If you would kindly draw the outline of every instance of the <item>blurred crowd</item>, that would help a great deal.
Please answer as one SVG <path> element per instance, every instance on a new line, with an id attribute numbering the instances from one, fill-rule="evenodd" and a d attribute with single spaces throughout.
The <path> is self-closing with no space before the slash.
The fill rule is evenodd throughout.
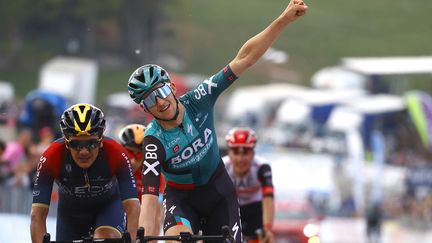
<path id="1" fill-rule="evenodd" d="M 55 133 L 51 127 L 42 127 L 39 131 L 35 140 L 32 130 L 28 128 L 19 128 L 15 138 L 8 142 L 0 141 L 0 153 L 1 157 L 0 164 L 0 183 L 7 186 L 26 187 L 32 189 L 33 181 L 36 171 L 39 159 L 45 150 L 55 138 Z"/>

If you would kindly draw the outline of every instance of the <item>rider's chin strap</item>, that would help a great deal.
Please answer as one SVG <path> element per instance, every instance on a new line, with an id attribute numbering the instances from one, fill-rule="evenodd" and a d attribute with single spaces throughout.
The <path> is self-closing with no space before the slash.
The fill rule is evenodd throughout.
<path id="1" fill-rule="evenodd" d="M 174 96 L 174 97 L 176 101 L 176 112 L 174 116 L 170 119 L 166 119 L 160 118 L 154 115 L 152 115 L 156 118 L 155 119 L 163 121 L 172 121 L 177 119 L 179 114 L 179 103 L 178 99 Z"/>

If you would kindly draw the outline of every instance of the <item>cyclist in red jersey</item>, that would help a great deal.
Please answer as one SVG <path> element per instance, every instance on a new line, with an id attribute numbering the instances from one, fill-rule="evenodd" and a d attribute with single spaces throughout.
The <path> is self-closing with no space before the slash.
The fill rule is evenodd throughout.
<path id="1" fill-rule="evenodd" d="M 144 125 L 136 124 L 129 124 L 121 129 L 118 136 L 120 144 L 125 148 L 129 156 L 137 187 L 138 198 L 141 200 L 142 190 L 143 187 L 141 179 L 142 177 L 141 175 L 143 159 L 142 149 L 142 145 L 144 137 L 144 133 L 146 128 Z"/>
<path id="2" fill-rule="evenodd" d="M 255 155 L 255 147 L 257 139 L 253 130 L 246 127 L 236 127 L 231 129 L 226 137 L 228 148 L 228 155 L 223 158 L 227 170 L 236 188 L 239 201 L 242 225 L 242 231 L 248 243 L 255 242 L 273 242 L 272 226 L 274 218 L 274 207 L 273 192 L 272 173 L 269 164 L 263 159 Z M 261 229 L 265 230 L 262 235 L 257 235 L 256 231 Z"/>
<path id="3" fill-rule="evenodd" d="M 113 140 L 103 136 L 105 128 L 105 120 L 103 112 L 98 108 L 88 104 L 76 104 L 64 111 L 60 122 L 63 138 L 57 140 L 48 147 L 40 159 L 33 191 L 33 202 L 31 212 L 31 234 L 32 242 L 37 243 L 42 242 L 46 229 L 46 219 L 48 214 L 51 194 L 54 180 L 59 187 L 59 201 L 57 213 L 56 241 L 70 241 L 89 236 L 89 232 L 94 229 L 94 238 L 120 238 L 122 233 L 128 230 L 131 234 L 131 238 L 135 240 L 140 208 L 136 187 L 126 150 L 119 144 Z"/>

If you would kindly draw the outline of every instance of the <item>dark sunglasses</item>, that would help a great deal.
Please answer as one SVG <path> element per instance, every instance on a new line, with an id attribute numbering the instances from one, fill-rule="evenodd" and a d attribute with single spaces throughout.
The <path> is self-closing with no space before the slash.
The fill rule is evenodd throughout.
<path id="1" fill-rule="evenodd" d="M 79 151 L 82 149 L 92 150 L 100 147 L 101 140 L 97 139 L 91 139 L 89 140 L 66 140 L 67 142 L 69 147 L 75 150 Z"/>
<path id="2" fill-rule="evenodd" d="M 169 96 L 172 92 L 171 88 L 170 87 L 166 82 L 164 85 L 156 89 L 150 93 L 142 100 L 142 104 L 144 105 L 146 109 L 148 109 L 156 105 L 157 101 L 156 100 L 157 97 L 164 99 Z"/>
<path id="3" fill-rule="evenodd" d="M 252 152 L 253 152 L 253 148 L 241 147 L 233 147 L 235 148 L 230 148 L 230 149 L 233 153 L 237 155 L 242 154 L 248 154 Z"/>

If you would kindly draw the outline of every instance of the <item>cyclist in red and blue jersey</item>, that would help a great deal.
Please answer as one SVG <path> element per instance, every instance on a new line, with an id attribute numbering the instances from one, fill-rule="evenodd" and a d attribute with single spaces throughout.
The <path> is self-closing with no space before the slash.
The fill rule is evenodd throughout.
<path id="1" fill-rule="evenodd" d="M 128 91 L 132 99 L 155 118 L 147 125 L 144 141 L 143 183 L 144 187 L 141 206 L 140 225 L 144 227 L 146 235 L 158 235 L 155 225 L 157 220 L 156 214 L 159 186 L 159 178 L 162 172 L 167 182 L 165 206 L 164 235 L 177 235 L 181 232 L 197 233 L 201 229 L 204 234 L 221 234 L 221 226 L 228 225 L 236 242 L 242 242 L 239 208 L 235 189 L 222 161 L 219 152 L 213 118 L 214 105 L 219 95 L 262 56 L 282 32 L 287 25 L 306 13 L 307 7 L 302 0 L 291 0 L 283 13 L 261 32 L 250 39 L 242 46 L 234 59 L 222 70 L 198 84 L 196 88 L 177 99 L 176 94 L 177 90 L 175 84 L 171 82 L 169 75 L 162 67 L 152 64 L 147 64 L 135 70 L 130 77 L 128 83 Z"/>
<path id="2" fill-rule="evenodd" d="M 76 104 L 65 110 L 61 118 L 60 125 L 63 137 L 50 145 L 40 158 L 33 191 L 33 201 L 31 213 L 31 234 L 32 242 L 37 243 L 42 242 L 46 229 L 46 219 L 48 214 L 53 183 L 55 181 L 59 188 L 59 200 L 57 214 L 56 237 L 57 241 L 69 241 L 88 236 L 90 231 L 94 229 L 94 238 L 120 238 L 122 233 L 128 230 L 135 239 L 138 222 L 138 217 L 140 210 L 136 187 L 126 150 L 118 143 L 113 140 L 103 136 L 105 128 L 105 120 L 103 112 L 98 108 L 89 104 Z"/>
<path id="3" fill-rule="evenodd" d="M 223 157 L 223 161 L 236 189 L 239 201 L 241 216 L 243 234 L 249 243 L 258 242 L 273 242 L 273 238 L 272 227 L 274 219 L 274 207 L 272 173 L 270 165 L 262 158 L 255 155 L 255 147 L 257 140 L 255 133 L 252 129 L 245 127 L 235 127 L 230 130 L 226 137 L 228 148 L 228 155 Z M 263 230 L 263 235 L 256 235 L 257 230 Z"/>

